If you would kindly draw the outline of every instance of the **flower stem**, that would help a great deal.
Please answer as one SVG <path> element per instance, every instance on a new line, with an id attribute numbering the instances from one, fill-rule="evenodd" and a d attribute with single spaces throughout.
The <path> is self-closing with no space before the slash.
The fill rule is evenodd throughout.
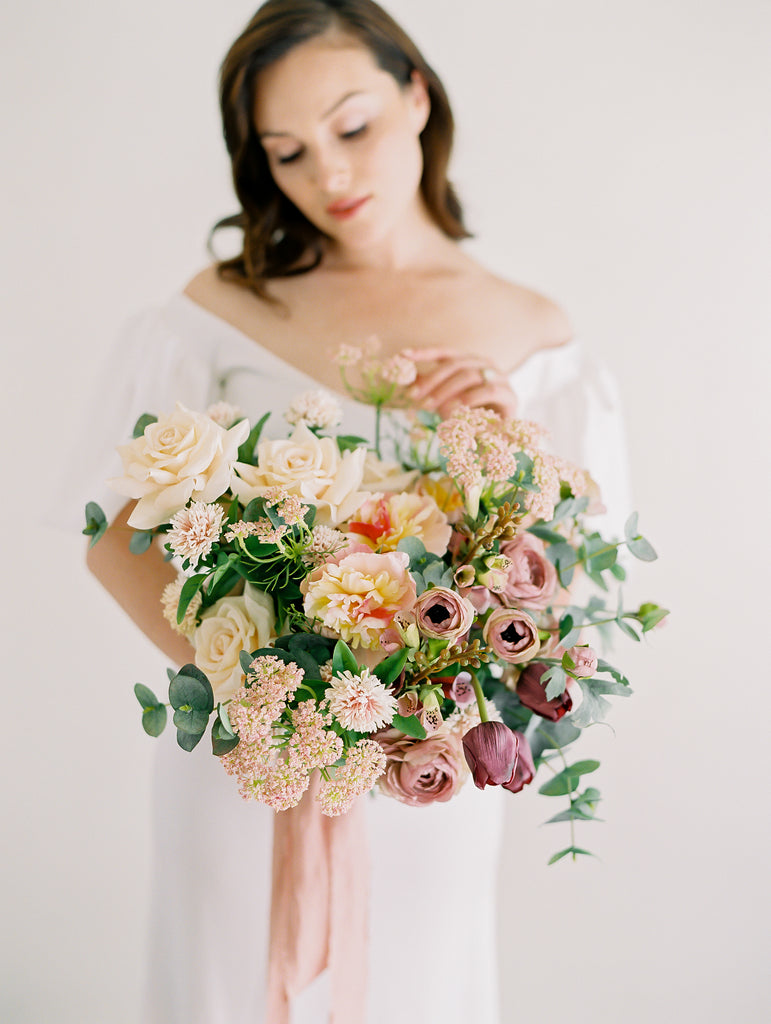
<path id="1" fill-rule="evenodd" d="M 475 672 L 470 672 L 471 679 L 475 694 L 480 715 L 480 720 L 484 723 L 490 720 L 487 709 L 486 702 L 481 685 Z"/>
<path id="2" fill-rule="evenodd" d="M 375 407 L 375 451 L 379 460 L 381 457 L 380 445 L 381 431 L 382 409 L 382 403 L 378 402 Z"/>

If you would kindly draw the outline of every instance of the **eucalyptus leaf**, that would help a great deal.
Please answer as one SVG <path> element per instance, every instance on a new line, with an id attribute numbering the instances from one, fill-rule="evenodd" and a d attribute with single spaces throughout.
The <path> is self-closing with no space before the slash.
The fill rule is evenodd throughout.
<path id="1" fill-rule="evenodd" d="M 616 625 L 623 633 L 632 639 L 639 642 L 641 638 L 633 627 L 621 618 L 620 617 L 615 620 Z"/>
<path id="2" fill-rule="evenodd" d="M 226 705 L 219 703 L 217 707 L 217 716 L 222 728 L 227 735 L 232 736 L 236 735 L 233 729 L 229 718 L 229 714 Z"/>
<path id="3" fill-rule="evenodd" d="M 628 548 L 632 555 L 639 560 L 650 562 L 657 560 L 658 556 L 655 550 L 652 546 L 644 537 L 641 536 L 627 542 Z"/>
<path id="4" fill-rule="evenodd" d="M 211 732 L 212 752 L 215 756 L 222 756 L 228 753 L 238 745 L 239 741 L 239 737 L 226 729 L 218 716 L 213 720 Z"/>
<path id="5" fill-rule="evenodd" d="M 548 819 L 544 824 L 566 822 L 579 820 L 584 821 L 602 821 L 603 819 L 598 818 L 593 814 L 584 810 L 574 802 L 570 809 L 561 812 Z"/>
<path id="6" fill-rule="evenodd" d="M 129 549 L 132 554 L 139 555 L 143 554 L 151 547 L 153 539 L 153 531 L 135 531 L 132 536 L 129 542 Z"/>
<path id="7" fill-rule="evenodd" d="M 151 689 L 143 684 L 137 683 L 134 687 L 134 692 L 140 704 L 143 708 L 155 708 L 159 703 L 158 699 Z"/>
<path id="8" fill-rule="evenodd" d="M 91 537 L 90 548 L 101 538 L 106 531 L 108 525 L 106 517 L 100 506 L 95 502 L 88 502 L 85 507 L 85 511 L 86 525 L 82 532 L 83 534 Z"/>
<path id="9" fill-rule="evenodd" d="M 529 527 L 527 531 L 545 542 L 549 544 L 557 544 L 566 542 L 564 536 L 541 522 L 537 522 Z"/>
<path id="10" fill-rule="evenodd" d="M 152 737 L 157 737 L 161 735 L 165 728 L 167 721 L 167 710 L 165 706 L 159 703 L 152 707 L 144 707 L 142 717 L 142 725 L 145 732 Z"/>
<path id="11" fill-rule="evenodd" d="M 639 514 L 635 511 L 630 514 L 624 526 L 624 536 L 627 541 L 631 540 L 638 536 L 638 522 Z"/>
<path id="12" fill-rule="evenodd" d="M 205 730 L 197 734 L 188 733 L 178 729 L 177 734 L 177 742 L 180 748 L 188 752 L 192 751 L 200 741 L 204 734 Z"/>
<path id="13" fill-rule="evenodd" d="M 194 664 L 185 664 L 171 681 L 169 687 L 169 702 L 175 710 L 187 705 L 194 710 L 204 712 L 208 715 L 213 710 L 214 702 L 212 687 L 207 677 Z"/>
<path id="14" fill-rule="evenodd" d="M 567 855 L 572 855 L 575 857 L 576 855 L 595 856 L 591 852 L 574 846 L 571 846 L 552 856 L 548 861 L 548 865 L 554 864 Z"/>
<path id="15" fill-rule="evenodd" d="M 185 706 L 174 711 L 173 722 L 177 729 L 182 732 L 197 736 L 205 732 L 209 719 L 209 714 L 204 711 L 196 710 L 190 707 Z"/>

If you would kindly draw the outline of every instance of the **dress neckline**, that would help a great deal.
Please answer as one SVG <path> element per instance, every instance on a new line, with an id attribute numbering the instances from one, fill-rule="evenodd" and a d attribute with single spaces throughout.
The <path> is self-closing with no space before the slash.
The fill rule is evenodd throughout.
<path id="1" fill-rule="evenodd" d="M 205 307 L 183 291 L 175 293 L 170 301 L 170 305 L 176 301 L 182 309 L 211 321 L 224 328 L 264 356 L 275 365 L 284 371 L 288 371 L 317 388 L 322 386 L 316 379 L 268 348 L 233 324 Z M 538 365 L 558 357 L 563 359 L 576 353 L 581 345 L 576 336 L 564 343 L 535 350 L 520 363 L 509 375 L 509 381 L 513 382 L 521 374 L 533 371 Z M 338 396 L 353 401 L 349 395 L 325 386 L 328 391 L 334 390 Z"/>

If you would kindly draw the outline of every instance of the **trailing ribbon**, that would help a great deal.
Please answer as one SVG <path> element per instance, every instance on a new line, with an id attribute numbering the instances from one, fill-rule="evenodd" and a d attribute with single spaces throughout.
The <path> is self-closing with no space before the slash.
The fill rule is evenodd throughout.
<path id="1" fill-rule="evenodd" d="M 319 787 L 319 774 L 314 772 L 310 787 L 296 807 L 275 813 L 272 862 L 272 891 L 266 1020 L 271 1024 L 289 1024 L 291 999 L 328 967 L 331 975 L 331 1003 L 330 1024 L 362 1024 L 366 1017 L 369 869 L 364 806 L 360 798 L 346 815 L 331 817 L 322 814 L 316 795 Z"/>

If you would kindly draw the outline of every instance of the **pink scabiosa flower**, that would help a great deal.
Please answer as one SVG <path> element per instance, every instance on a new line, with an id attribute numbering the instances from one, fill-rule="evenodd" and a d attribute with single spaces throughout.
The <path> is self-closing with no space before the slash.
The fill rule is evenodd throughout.
<path id="1" fill-rule="evenodd" d="M 504 542 L 501 546 L 501 551 L 510 561 L 505 585 L 501 595 L 508 605 L 518 604 L 533 609 L 545 609 L 551 601 L 558 584 L 556 569 L 546 556 L 545 544 L 540 539 L 528 532 L 523 532 L 510 541 Z"/>
<path id="2" fill-rule="evenodd" d="M 170 520 L 172 528 L 167 535 L 166 539 L 177 557 L 189 560 L 191 566 L 195 567 L 200 559 L 209 554 L 213 545 L 220 537 L 224 510 L 221 505 L 197 501 L 176 513 Z"/>
<path id="3" fill-rule="evenodd" d="M 513 781 L 518 756 L 519 742 L 517 734 L 502 722 L 487 721 L 471 728 L 463 737 L 463 751 L 477 788 L 483 789 L 487 786 L 506 785 Z"/>
<path id="4" fill-rule="evenodd" d="M 523 733 L 517 731 L 513 734 L 518 738 L 518 755 L 512 779 L 507 783 L 503 784 L 503 788 L 513 793 L 520 792 L 524 787 L 532 782 L 535 776 L 535 767 L 532 752 L 528 741 Z"/>
<path id="5" fill-rule="evenodd" d="M 574 664 L 572 674 L 577 678 L 589 678 L 593 676 L 597 670 L 598 664 L 598 660 L 596 652 L 588 645 L 572 646 L 567 653 Z"/>
<path id="6" fill-rule="evenodd" d="M 405 552 L 373 553 L 368 551 L 348 554 L 336 562 L 329 562 L 313 570 L 303 583 L 305 614 L 334 632 L 352 646 L 379 650 L 381 633 L 390 626 L 397 614 L 409 612 L 414 605 L 416 596 L 415 583 L 408 571 L 409 559 Z"/>
<path id="7" fill-rule="evenodd" d="M 419 630 L 424 636 L 454 642 L 471 628 L 476 614 L 475 609 L 468 600 L 449 588 L 438 586 L 425 591 L 417 598 L 414 608 L 415 621 Z"/>
<path id="8" fill-rule="evenodd" d="M 508 663 L 516 664 L 528 661 L 537 654 L 540 646 L 538 629 L 533 619 L 525 612 L 511 608 L 500 608 L 493 611 L 488 618 L 483 631 L 484 642 L 489 645 L 497 656 Z"/>
<path id="9" fill-rule="evenodd" d="M 368 733 L 378 730 L 391 723 L 397 710 L 397 702 L 390 690 L 373 674 L 366 667 L 358 675 L 348 671 L 344 671 L 333 678 L 325 693 L 331 713 L 344 728 L 352 731 Z"/>
<path id="10" fill-rule="evenodd" d="M 533 663 L 523 668 L 516 685 L 516 692 L 522 705 L 539 715 L 552 721 L 557 721 L 573 708 L 573 702 L 568 688 L 559 696 L 550 700 L 546 698 L 545 689 L 540 680 L 546 671 L 548 666 L 542 663 Z"/>

